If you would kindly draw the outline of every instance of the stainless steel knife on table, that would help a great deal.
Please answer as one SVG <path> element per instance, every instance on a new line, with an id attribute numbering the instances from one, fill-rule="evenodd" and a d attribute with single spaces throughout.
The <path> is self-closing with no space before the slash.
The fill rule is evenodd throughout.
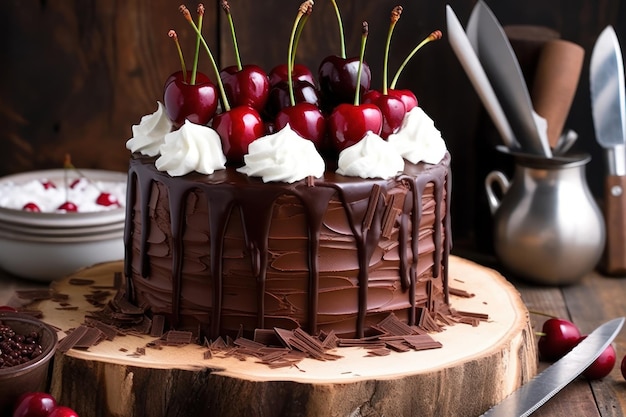
<path id="1" fill-rule="evenodd" d="M 539 374 L 485 413 L 480 417 L 527 417 L 537 410 L 563 388 L 578 376 L 597 359 L 600 354 L 608 347 L 619 333 L 624 323 L 624 316 L 605 323 L 591 333 L 569 353 Z"/>
<path id="2" fill-rule="evenodd" d="M 604 212 L 607 234 L 604 256 L 600 265 L 606 275 L 626 275 L 626 106 L 624 73 L 621 49 L 615 32 L 612 26 L 608 26 L 600 34 L 593 48 L 590 64 L 590 87 L 594 128 L 597 142 L 606 150 L 607 170 L 604 182 Z"/>

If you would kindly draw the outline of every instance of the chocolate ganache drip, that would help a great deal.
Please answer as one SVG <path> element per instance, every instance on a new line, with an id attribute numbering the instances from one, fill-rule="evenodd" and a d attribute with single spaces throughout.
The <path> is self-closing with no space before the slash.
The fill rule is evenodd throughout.
<path id="1" fill-rule="evenodd" d="M 311 334 L 334 327 L 341 333 L 364 337 L 379 313 L 397 312 L 410 324 L 416 324 L 418 310 L 436 308 L 432 292 L 438 291 L 442 302 L 448 304 L 447 261 L 450 248 L 449 204 L 444 201 L 450 194 L 449 155 L 438 165 L 406 164 L 405 171 L 395 178 L 367 180 L 341 176 L 327 171 L 322 178 L 289 183 L 263 183 L 260 179 L 248 177 L 229 168 L 210 175 L 190 174 L 176 179 L 156 170 L 153 158 L 134 155 L 129 167 L 127 214 L 125 233 L 125 268 L 129 299 L 157 314 L 166 314 L 173 329 L 189 325 L 190 316 L 213 338 L 243 327 L 247 331 L 262 328 L 301 326 Z M 356 304 L 349 294 L 355 294 L 356 289 Z"/>

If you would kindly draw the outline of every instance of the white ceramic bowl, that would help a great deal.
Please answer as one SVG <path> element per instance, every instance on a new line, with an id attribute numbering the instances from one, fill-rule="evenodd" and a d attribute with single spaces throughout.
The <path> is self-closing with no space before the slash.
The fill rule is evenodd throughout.
<path id="1" fill-rule="evenodd" d="M 116 208 L 104 211 L 69 213 L 32 212 L 0 207 L 0 269 L 16 276 L 28 279 L 47 282 L 62 278 L 82 268 L 104 262 L 124 259 L 123 237 L 125 213 L 125 207 Z M 44 178 L 62 182 L 65 174 L 63 169 L 58 170 L 35 171 L 0 178 L 0 187 L 6 183 L 20 184 Z M 126 184 L 126 174 L 117 172 L 97 170 L 81 170 L 80 172 L 91 181 L 119 182 Z M 120 197 L 122 204 L 124 199 Z"/>

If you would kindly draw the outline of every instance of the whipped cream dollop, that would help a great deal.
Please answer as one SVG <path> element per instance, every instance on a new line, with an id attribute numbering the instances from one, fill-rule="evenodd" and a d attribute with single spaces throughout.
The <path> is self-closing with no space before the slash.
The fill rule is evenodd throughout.
<path id="1" fill-rule="evenodd" d="M 157 102 L 158 107 L 154 113 L 142 116 L 139 125 L 133 125 L 132 128 L 133 137 L 127 141 L 126 146 L 131 152 L 138 152 L 148 156 L 157 156 L 160 147 L 163 143 L 165 135 L 169 133 L 172 129 L 173 124 L 166 115 L 165 108 L 161 102 Z"/>
<path id="2" fill-rule="evenodd" d="M 165 171 L 172 176 L 181 176 L 194 171 L 208 175 L 217 170 L 225 168 L 226 158 L 223 152 L 220 138 L 216 131 L 208 127 L 190 122 L 186 120 L 182 127 L 165 135 L 163 144 L 159 148 L 160 157 L 155 162 L 156 168 L 160 171 Z"/>
<path id="3" fill-rule="evenodd" d="M 292 183 L 310 176 L 318 178 L 324 175 L 325 164 L 323 159 L 316 149 L 312 141 L 303 138 L 299 135 L 287 124 L 284 128 L 275 133 L 257 139 L 249 144 L 248 153 L 244 157 L 245 165 L 236 170 L 249 176 L 262 177 L 263 182 L 283 182 Z"/>
<path id="4" fill-rule="evenodd" d="M 404 169 L 404 159 L 397 153 L 396 149 L 378 135 L 370 131 L 368 131 L 362 140 L 344 150 L 339 154 L 337 174 L 364 178 L 391 178 Z"/>
<path id="5" fill-rule="evenodd" d="M 435 164 L 439 163 L 446 153 L 447 148 L 439 130 L 435 126 L 433 120 L 425 113 L 421 107 L 415 107 L 406 114 L 402 124 L 397 133 L 389 135 L 387 140 L 397 151 L 402 157 L 414 164 L 422 161 L 426 163 Z"/>
<path id="6" fill-rule="evenodd" d="M 62 212 L 57 208 L 67 200 L 75 204 L 78 212 L 98 212 L 116 209 L 125 205 L 126 197 L 126 182 L 120 182 L 93 180 L 85 178 L 77 178 L 73 175 L 68 177 L 67 187 L 63 179 L 52 179 L 46 178 L 36 179 L 21 183 L 10 181 L 0 183 L 0 207 L 11 209 L 20 210 L 28 203 L 34 203 L 42 213 Z M 109 200 L 117 204 L 106 205 L 98 204 L 98 199 L 102 193 L 110 194 Z"/>

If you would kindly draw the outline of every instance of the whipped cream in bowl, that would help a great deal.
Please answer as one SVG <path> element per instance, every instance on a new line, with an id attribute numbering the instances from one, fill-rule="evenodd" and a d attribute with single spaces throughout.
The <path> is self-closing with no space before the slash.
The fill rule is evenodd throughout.
<path id="1" fill-rule="evenodd" d="M 101 170 L 81 169 L 80 173 L 71 169 L 57 169 L 25 172 L 0 178 L 0 269 L 23 278 L 46 282 L 61 278 L 82 268 L 105 262 L 124 259 L 124 233 L 127 173 Z M 77 205 L 78 212 L 64 212 L 56 210 L 59 203 L 67 200 Z M 106 206 L 92 202 L 101 193 L 108 193 L 116 203 Z M 41 211 L 29 211 L 21 209 L 25 202 L 36 204 Z"/>
<path id="2" fill-rule="evenodd" d="M 257 139 L 249 145 L 248 153 L 244 157 L 244 165 L 236 170 L 249 176 L 261 177 L 264 182 L 281 182 L 292 183 L 311 176 L 318 178 L 323 176 L 325 168 L 325 163 L 312 141 L 301 137 L 287 124 L 284 128 L 275 133 Z"/>
<path id="3" fill-rule="evenodd" d="M 123 222 L 125 217 L 125 209 L 127 173 L 89 169 L 83 169 L 78 172 L 71 169 L 54 169 L 50 170 L 31 171 L 7 176 L 0 178 L 0 227 L 16 227 L 20 225 L 30 228 L 61 229 L 71 228 L 100 227 Z M 102 192 L 108 193 L 118 203 L 107 206 L 99 204 L 95 201 Z M 59 205 L 68 200 L 77 205 L 77 212 L 66 212 L 58 210 Z M 34 203 L 41 210 L 38 212 L 27 211 L 22 208 L 28 203 Z"/>

